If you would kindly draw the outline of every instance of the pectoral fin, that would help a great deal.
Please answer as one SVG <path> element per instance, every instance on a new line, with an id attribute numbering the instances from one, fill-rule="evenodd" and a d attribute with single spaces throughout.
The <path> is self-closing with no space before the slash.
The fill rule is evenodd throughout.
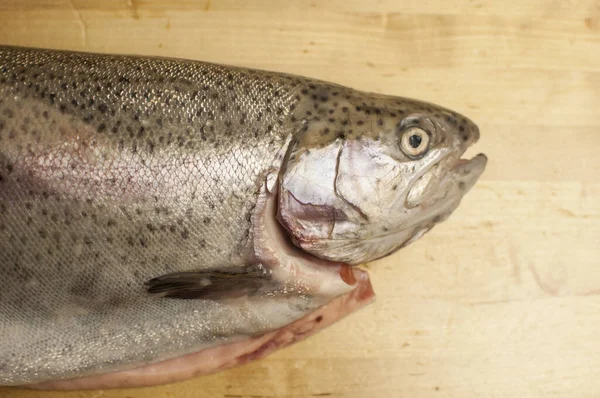
<path id="1" fill-rule="evenodd" d="M 272 280 L 271 271 L 261 264 L 255 264 L 247 266 L 239 266 L 213 270 L 194 271 L 173 273 L 157 277 L 150 280 L 145 284 L 149 293 L 169 298 L 186 299 L 201 299 L 214 300 L 253 295 L 266 291 Z"/>

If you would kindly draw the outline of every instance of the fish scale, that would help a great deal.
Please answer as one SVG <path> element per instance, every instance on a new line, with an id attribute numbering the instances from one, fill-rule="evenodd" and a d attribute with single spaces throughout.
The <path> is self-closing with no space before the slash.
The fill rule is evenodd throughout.
<path id="1" fill-rule="evenodd" d="M 459 202 L 438 206 L 441 213 L 418 217 L 400 207 L 403 194 L 389 191 L 397 180 L 413 177 L 390 173 L 430 169 L 432 160 L 453 162 L 480 134 L 471 121 L 443 108 L 420 101 L 361 92 L 329 83 L 290 75 L 177 59 L 84 53 L 0 46 L 0 269 L 3 275 L 0 293 L 0 385 L 17 385 L 88 376 L 130 369 L 284 329 L 351 291 L 364 280 L 359 271 L 346 271 L 346 265 L 377 258 L 399 248 L 449 214 Z M 395 137 L 409 118 L 424 118 L 420 126 L 431 126 L 442 138 L 433 140 L 431 154 L 419 161 L 402 156 Z M 450 198 L 460 199 L 484 168 L 482 157 L 472 165 L 462 165 L 461 192 L 452 185 Z M 414 162 L 412 167 L 390 166 L 386 175 L 386 195 L 364 189 L 379 189 L 378 171 L 369 170 L 371 160 L 377 165 Z M 347 176 L 338 193 L 325 178 Z M 369 198 L 377 198 L 377 217 L 370 217 L 362 210 L 374 207 Z M 390 219 L 402 228 L 398 237 L 388 232 Z M 345 159 L 357 159 L 356 172 L 346 169 Z M 430 180 L 446 188 L 450 183 L 439 176 Z M 351 202 L 341 188 L 357 191 Z M 341 156 L 356 149 L 364 155 Z M 305 194 L 316 202 L 297 200 Z M 409 228 L 407 219 L 420 220 Z M 327 159 L 322 153 L 338 154 Z"/>
<path id="2" fill-rule="evenodd" d="M 67 362 L 59 369 L 38 370 L 35 378 L 62 375 L 74 366 L 84 369 L 94 362 L 90 341 L 104 341 L 103 350 L 115 353 L 130 346 L 127 341 L 109 343 L 110 336 L 154 322 L 165 337 L 155 339 L 153 344 L 167 350 L 172 335 L 183 328 L 179 325 L 145 318 L 154 311 L 175 316 L 198 305 L 137 299 L 144 281 L 163 273 L 244 263 L 240 255 L 246 248 L 250 226 L 246 214 L 250 211 L 259 178 L 273 162 L 272 154 L 278 150 L 292 127 L 278 124 L 279 118 L 271 107 L 288 107 L 295 101 L 290 94 L 277 96 L 276 89 L 291 93 L 293 80 L 238 71 L 203 63 L 179 63 L 167 59 L 151 62 L 134 58 L 69 54 L 3 47 L 0 51 L 1 76 L 0 135 L 3 180 L 0 195 L 3 207 L 12 202 L 10 214 L 2 214 L 0 261 L 4 275 L 1 336 L 0 342 L 0 382 L 14 384 L 31 380 L 34 360 L 44 361 L 68 345 L 81 348 L 77 364 Z M 79 321 L 51 327 L 56 312 L 67 313 L 71 306 Z M 256 136 L 238 121 L 244 112 L 259 131 L 274 126 L 270 134 Z M 121 325 L 103 335 L 86 332 L 91 329 L 102 330 L 117 316 Z M 244 104 L 244 111 L 233 106 L 216 116 L 213 111 L 221 103 Z M 238 81 L 250 81 L 254 91 L 236 85 L 236 90 L 220 88 Z M 14 313 L 26 311 L 33 315 L 25 322 L 16 322 Z M 52 342 L 34 337 L 41 330 L 51 330 Z M 26 126 L 25 119 L 39 121 L 33 131 Z M 229 147 L 234 138 L 246 144 L 242 148 Z M 14 218 L 30 219 L 26 230 Z M 50 221 L 43 211 L 56 214 L 57 222 Z M 205 325 L 206 311 L 194 323 Z M 23 354 L 22 342 L 32 345 Z M 177 245 L 178 251 L 165 250 Z M 203 346 L 194 340 L 188 344 Z M 173 156 L 175 150 L 185 155 Z"/>

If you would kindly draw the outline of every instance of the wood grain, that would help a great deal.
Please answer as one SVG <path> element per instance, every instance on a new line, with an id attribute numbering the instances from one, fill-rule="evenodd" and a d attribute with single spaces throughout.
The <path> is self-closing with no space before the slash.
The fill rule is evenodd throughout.
<path id="1" fill-rule="evenodd" d="M 203 378 L 156 388 L 62 393 L 0 388 L 0 396 L 5 398 L 290 397 L 597 397 L 600 390 L 600 161 L 600 1 L 565 1 L 542 0 L 494 2 L 475 0 L 426 0 L 240 1 L 90 0 L 1 0 L 0 5 L 0 43 L 66 49 L 181 57 L 288 72 L 329 80 L 362 89 L 429 100 L 465 113 L 479 124 L 483 137 L 475 149 L 491 157 L 486 173 L 455 214 L 421 240 L 392 257 L 368 265 L 378 297 L 377 302 L 310 339 L 259 362 Z"/>

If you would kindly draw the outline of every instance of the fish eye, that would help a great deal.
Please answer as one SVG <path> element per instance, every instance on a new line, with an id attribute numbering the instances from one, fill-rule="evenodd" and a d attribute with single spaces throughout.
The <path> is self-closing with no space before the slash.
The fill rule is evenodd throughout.
<path id="1" fill-rule="evenodd" d="M 428 133 L 424 130 L 418 127 L 411 127 L 404 131 L 401 140 L 401 150 L 408 156 L 412 158 L 420 158 L 427 152 L 429 144 L 429 137 Z"/>

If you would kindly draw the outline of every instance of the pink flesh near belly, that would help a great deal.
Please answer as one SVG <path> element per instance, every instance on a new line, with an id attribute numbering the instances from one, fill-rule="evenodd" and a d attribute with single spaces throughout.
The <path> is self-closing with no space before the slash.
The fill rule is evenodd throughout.
<path id="1" fill-rule="evenodd" d="M 71 390 L 148 386 L 172 383 L 223 370 L 227 368 L 251 362 L 262 358 L 277 350 L 299 341 L 323 329 L 373 301 L 375 296 L 367 273 L 357 269 L 353 269 L 357 282 L 357 287 L 350 292 L 334 299 L 323 307 L 284 327 L 246 340 L 214 347 L 180 357 L 159 362 L 139 368 L 94 376 L 40 383 L 26 386 L 27 388 Z"/>

